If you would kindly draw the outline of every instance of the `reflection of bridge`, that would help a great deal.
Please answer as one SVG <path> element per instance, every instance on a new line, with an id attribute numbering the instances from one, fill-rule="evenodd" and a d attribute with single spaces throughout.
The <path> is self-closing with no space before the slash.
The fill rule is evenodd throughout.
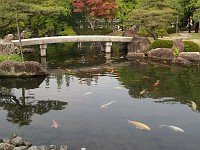
<path id="1" fill-rule="evenodd" d="M 112 41 L 113 42 L 128 42 L 128 43 L 132 41 L 132 37 L 114 36 L 90 35 L 84 36 L 86 35 L 82 35 L 80 36 L 62 36 L 48 37 L 36 38 L 26 39 L 22 39 L 21 42 L 22 46 L 35 45 L 40 45 L 40 55 L 42 56 L 46 56 L 46 52 L 47 44 L 50 43 L 56 43 L 73 42 L 101 42 L 105 43 L 104 50 L 106 52 L 111 52 Z M 12 42 L 17 46 L 19 46 L 19 40 L 13 40 Z"/>

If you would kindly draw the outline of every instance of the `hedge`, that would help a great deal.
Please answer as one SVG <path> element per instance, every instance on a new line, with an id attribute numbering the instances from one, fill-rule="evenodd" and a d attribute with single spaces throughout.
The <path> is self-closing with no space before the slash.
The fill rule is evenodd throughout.
<path id="1" fill-rule="evenodd" d="M 154 40 L 156 41 L 152 42 L 148 49 L 151 50 L 151 49 L 162 48 L 172 48 L 173 46 L 173 41 L 171 40 Z M 183 41 L 185 45 L 184 48 L 184 52 L 200 52 L 200 48 L 198 44 L 192 41 Z"/>

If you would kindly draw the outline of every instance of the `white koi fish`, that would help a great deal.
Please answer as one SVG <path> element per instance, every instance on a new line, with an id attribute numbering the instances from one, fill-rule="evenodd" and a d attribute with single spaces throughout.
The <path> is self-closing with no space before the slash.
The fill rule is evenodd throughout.
<path id="1" fill-rule="evenodd" d="M 101 108 L 106 108 L 110 105 L 116 101 L 112 101 L 110 102 L 105 104 L 100 107 Z"/>
<path id="2" fill-rule="evenodd" d="M 151 130 L 150 127 L 145 124 L 139 122 L 128 120 L 128 124 L 129 123 L 133 125 L 137 127 L 135 128 L 142 129 L 150 131 Z"/>
<path id="3" fill-rule="evenodd" d="M 145 93 L 147 89 L 145 89 L 141 91 L 140 94 L 141 95 L 145 94 Z"/>
<path id="4" fill-rule="evenodd" d="M 166 127 L 176 132 L 184 132 L 184 130 L 178 127 L 170 125 L 160 125 L 160 129 L 162 127 Z"/>
<path id="5" fill-rule="evenodd" d="M 86 96 L 92 94 L 92 92 L 88 92 L 84 94 Z"/>
<path id="6" fill-rule="evenodd" d="M 197 110 L 197 106 L 195 102 L 191 101 L 190 102 L 192 103 L 191 107 L 192 105 L 192 110 L 195 111 Z"/>

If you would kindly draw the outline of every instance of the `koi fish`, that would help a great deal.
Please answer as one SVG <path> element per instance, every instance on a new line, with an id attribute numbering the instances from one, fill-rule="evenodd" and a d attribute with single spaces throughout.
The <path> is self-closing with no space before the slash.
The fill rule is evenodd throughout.
<path id="1" fill-rule="evenodd" d="M 84 94 L 86 96 L 92 94 L 92 92 L 88 92 Z"/>
<path id="2" fill-rule="evenodd" d="M 158 80 L 152 85 L 155 87 L 159 85 L 159 80 Z"/>
<path id="3" fill-rule="evenodd" d="M 137 127 L 136 128 L 142 129 L 150 131 L 151 130 L 150 127 L 142 123 L 134 121 L 128 120 L 128 124 L 129 123 L 133 125 Z"/>
<path id="4" fill-rule="evenodd" d="M 59 124 L 57 122 L 53 120 L 53 123 L 51 127 L 58 128 Z"/>
<path id="5" fill-rule="evenodd" d="M 116 101 L 112 101 L 110 102 L 105 104 L 100 107 L 101 108 L 106 108 L 114 102 Z"/>
<path id="6" fill-rule="evenodd" d="M 197 110 L 197 106 L 195 102 L 191 101 L 190 101 L 192 104 L 192 110 L 195 111 Z"/>
<path id="7" fill-rule="evenodd" d="M 184 130 L 178 127 L 170 125 L 160 125 L 160 129 L 162 127 L 166 127 L 176 132 L 184 132 Z"/>
<path id="8" fill-rule="evenodd" d="M 141 95 L 145 94 L 145 93 L 147 89 L 145 89 L 141 91 L 140 94 Z"/>

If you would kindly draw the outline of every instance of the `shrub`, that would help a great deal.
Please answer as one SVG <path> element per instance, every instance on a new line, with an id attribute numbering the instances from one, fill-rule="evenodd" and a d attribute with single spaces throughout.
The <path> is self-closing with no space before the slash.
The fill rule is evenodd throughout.
<path id="1" fill-rule="evenodd" d="M 169 34 L 176 33 L 176 28 L 174 27 L 169 27 L 167 30 L 168 35 Z"/>
<path id="2" fill-rule="evenodd" d="M 177 47 L 173 46 L 172 48 L 173 52 L 173 54 L 175 57 L 179 57 L 178 56 L 180 52 L 180 51 Z"/>
<path id="3" fill-rule="evenodd" d="M 172 48 L 173 44 L 173 41 L 171 40 L 155 40 L 154 43 L 153 41 L 149 47 L 149 50 L 159 48 Z"/>
<path id="4" fill-rule="evenodd" d="M 164 29 L 158 29 L 156 32 L 156 34 L 162 38 L 163 36 L 167 36 L 168 34 L 166 30 Z"/>
<path id="5" fill-rule="evenodd" d="M 6 55 L 8 56 L 0 55 L 0 62 L 7 60 L 13 60 L 18 61 L 22 61 L 22 59 L 19 55 L 15 54 L 11 54 L 13 55 Z"/>
<path id="6" fill-rule="evenodd" d="M 184 51 L 187 52 L 200 52 L 200 48 L 198 44 L 192 41 L 184 41 L 185 46 L 184 47 Z"/>

